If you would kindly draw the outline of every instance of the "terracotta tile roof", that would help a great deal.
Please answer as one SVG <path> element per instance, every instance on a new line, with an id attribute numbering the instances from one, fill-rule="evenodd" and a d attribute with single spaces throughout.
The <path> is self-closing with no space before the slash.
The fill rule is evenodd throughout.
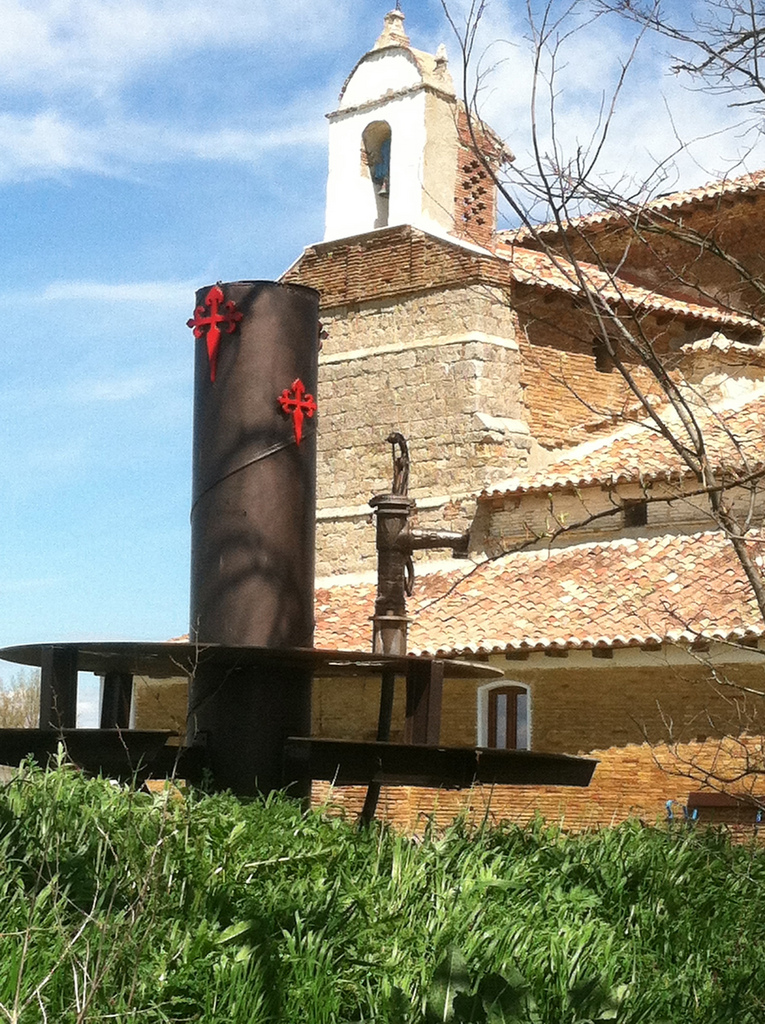
<path id="1" fill-rule="evenodd" d="M 332 586 L 317 587 L 315 594 L 315 616 L 316 620 L 315 643 L 317 647 L 344 649 L 371 649 L 372 619 L 376 589 L 376 582 L 371 578 L 363 582 L 346 583 Z M 441 599 L 451 586 L 462 578 L 466 568 L 450 571 L 439 571 L 423 573 L 416 576 L 415 593 L 408 601 L 408 615 L 417 617 L 420 610 L 435 600 Z M 468 570 L 473 568 L 472 563 L 466 563 Z"/>
<path id="2" fill-rule="evenodd" d="M 688 319 L 761 331 L 761 325 L 756 321 L 715 306 L 683 301 L 623 280 L 602 270 L 594 264 L 579 261 L 577 265 L 588 286 L 611 303 L 624 303 L 634 312 L 668 313 Z M 516 245 L 499 243 L 496 249 L 497 256 L 510 260 L 513 269 L 512 276 L 519 283 L 572 294 L 581 294 L 582 288 L 572 264 L 560 255 L 555 257 Z"/>
<path id="3" fill-rule="evenodd" d="M 307 248 L 281 278 L 284 282 L 308 285 L 321 292 L 323 310 L 353 302 L 367 301 L 372 298 L 395 297 L 398 301 L 405 295 L 426 290 L 484 284 L 505 286 L 517 283 L 541 289 L 577 295 L 581 290 L 570 263 L 515 244 L 499 244 L 493 253 L 455 237 L 442 237 L 408 225 L 400 225 L 376 230 L 349 238 L 318 243 Z M 610 276 L 593 264 L 579 263 L 589 283 L 613 303 L 622 302 L 638 313 L 647 312 L 680 317 L 685 320 L 748 332 L 762 330 L 760 323 L 717 306 L 681 301 Z"/>
<path id="4" fill-rule="evenodd" d="M 465 571 L 439 572 L 418 577 L 409 610 L 412 620 L 408 644 L 413 652 L 467 655 L 508 651 L 653 645 L 663 642 L 693 643 L 700 639 L 732 640 L 764 635 L 765 631 L 748 584 L 729 543 L 718 532 L 692 535 L 620 540 L 551 550 L 514 553 Z M 368 648 L 374 588 L 372 584 L 332 587 L 317 592 L 316 645 L 320 647 Z M 765 552 L 765 539 L 751 540 L 757 556 Z"/>
<path id="5" fill-rule="evenodd" d="M 498 233 L 498 240 L 507 243 L 520 243 L 529 242 L 535 237 L 549 240 L 564 233 L 569 229 L 579 230 L 605 225 L 631 222 L 642 210 L 662 214 L 685 207 L 712 201 L 728 196 L 749 194 L 765 189 L 765 169 L 732 178 L 717 179 L 697 188 L 679 191 L 658 197 L 643 204 L 627 204 L 622 208 L 600 210 L 564 221 L 562 230 L 553 222 L 536 226 L 532 229 L 525 227 Z"/>
<path id="6" fill-rule="evenodd" d="M 580 445 L 534 474 L 513 479 L 481 493 L 481 497 L 578 488 L 594 485 L 633 482 L 647 483 L 682 479 L 690 472 L 680 456 L 660 434 L 645 422 L 630 424 L 605 437 Z M 763 440 L 765 436 L 765 390 L 761 387 L 753 394 L 697 411 L 696 416 L 705 438 L 707 449 L 717 469 L 732 474 L 748 474 L 762 470 L 765 459 Z M 665 410 L 662 416 L 682 436 L 677 416 Z"/>

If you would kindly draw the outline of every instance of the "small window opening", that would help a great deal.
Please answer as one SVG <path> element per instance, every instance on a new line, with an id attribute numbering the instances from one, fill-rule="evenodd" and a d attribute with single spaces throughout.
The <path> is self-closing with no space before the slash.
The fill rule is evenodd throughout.
<path id="1" fill-rule="evenodd" d="M 529 749 L 529 715 L 528 692 L 525 687 L 514 685 L 493 687 L 488 693 L 488 717 L 487 746 L 496 749 Z"/>
<path id="2" fill-rule="evenodd" d="M 605 340 L 600 337 L 593 338 L 593 353 L 596 371 L 602 373 L 608 373 L 613 369 L 614 363 Z"/>
<path id="3" fill-rule="evenodd" d="M 389 212 L 391 143 L 391 126 L 385 121 L 376 121 L 369 124 L 364 130 L 362 138 L 362 161 L 366 168 L 373 187 L 377 211 L 374 227 L 387 227 Z"/>
<path id="4" fill-rule="evenodd" d="M 624 527 L 639 527 L 647 525 L 647 501 L 643 499 L 628 500 L 623 503 L 623 523 Z"/>

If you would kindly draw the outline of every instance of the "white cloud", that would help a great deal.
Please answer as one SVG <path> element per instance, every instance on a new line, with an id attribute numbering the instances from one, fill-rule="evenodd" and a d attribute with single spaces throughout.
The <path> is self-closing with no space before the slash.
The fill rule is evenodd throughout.
<path id="1" fill-rule="evenodd" d="M 239 161 L 256 161 L 266 153 L 275 149 L 294 147 L 325 146 L 326 142 L 326 127 L 322 118 L 318 117 L 305 124 L 289 125 L 276 129 L 253 132 L 227 130 L 191 135 L 187 133 L 170 135 L 170 145 L 176 154 L 186 154 L 201 159 Z M 161 138 L 168 140 L 166 132 Z"/>
<path id="2" fill-rule="evenodd" d="M 203 0 L 0 0 L 0 184 L 90 172 L 115 177 L 135 177 L 136 168 L 185 160 L 254 163 L 277 148 L 323 146 L 326 135 L 323 89 L 278 96 L 267 86 L 249 113 L 232 102 L 240 93 L 236 60 L 246 60 L 254 69 L 267 65 L 276 53 L 288 51 L 295 68 L 294 83 L 310 81 L 318 54 L 337 45 L 353 9 L 350 0 L 340 0 L 329 10 L 311 0 L 219 0 L 215 5 Z M 210 102 L 202 122 L 196 104 L 203 95 Z M 179 104 L 166 103 L 179 92 Z"/>
<path id="3" fill-rule="evenodd" d="M 0 114 L 0 181 L 22 180 L 54 172 L 81 170 L 103 171 L 107 166 L 94 148 L 90 134 L 77 125 L 63 119 L 53 111 L 45 111 L 29 117 L 22 115 Z"/>
<path id="4" fill-rule="evenodd" d="M 326 129 L 319 115 L 309 121 L 291 125 L 287 119 L 284 127 L 266 127 L 261 130 L 190 130 L 177 126 L 132 120 L 107 120 L 95 127 L 82 124 L 51 109 L 31 116 L 16 114 L 0 114 L 0 182 L 11 182 L 85 171 L 116 176 L 131 175 L 137 167 L 191 158 L 196 160 L 254 163 L 270 151 L 280 148 L 319 146 L 325 143 Z"/>
<path id="5" fill-rule="evenodd" d="M 209 53 L 211 62 L 220 58 L 220 50 L 231 47 L 251 47 L 267 39 L 271 46 L 311 43 L 329 39 L 341 29 L 348 4 L 336 1 L 330 8 L 310 0 L 218 0 L 213 4 L 203 0 L 0 0 L 0 85 L 51 95 L 71 88 L 84 89 L 100 96 L 173 56 L 200 52 Z"/>

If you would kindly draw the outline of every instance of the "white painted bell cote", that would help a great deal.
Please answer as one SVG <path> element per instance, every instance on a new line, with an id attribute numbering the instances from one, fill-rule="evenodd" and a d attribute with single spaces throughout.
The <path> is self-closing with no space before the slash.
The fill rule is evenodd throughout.
<path id="1" fill-rule="evenodd" d="M 338 109 L 329 115 L 329 168 L 327 194 L 325 240 L 337 239 L 392 225 L 408 224 L 441 234 L 454 231 L 454 207 L 458 159 L 457 102 L 443 46 L 435 56 L 412 49 L 403 27 L 404 15 L 397 9 L 385 15 L 384 29 L 373 49 L 360 58 L 340 93 Z"/>

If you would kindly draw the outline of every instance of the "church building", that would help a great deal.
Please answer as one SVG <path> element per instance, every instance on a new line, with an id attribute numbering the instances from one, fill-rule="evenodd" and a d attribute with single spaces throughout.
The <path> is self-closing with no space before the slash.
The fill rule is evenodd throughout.
<path id="1" fill-rule="evenodd" d="M 498 232 L 495 177 L 514 157 L 488 126 L 469 118 L 457 95 L 443 47 L 434 56 L 412 48 L 399 10 L 386 14 L 381 36 L 350 72 L 330 119 L 325 238 L 307 247 L 282 279 L 319 290 L 324 341 L 320 357 L 317 543 L 316 646 L 369 650 L 376 575 L 375 533 L 368 499 L 391 488 L 390 432 L 406 437 L 411 458 L 409 487 L 418 526 L 470 532 L 468 559 L 452 559 L 445 550 L 416 553 L 413 592 L 408 604 L 409 650 L 489 662 L 504 672 L 500 682 L 454 679 L 444 683 L 441 743 L 591 755 L 600 761 L 589 790 L 513 786 L 457 792 L 388 787 L 381 796 L 380 814 L 413 829 L 427 816 L 444 822 L 461 811 L 524 821 L 537 812 L 573 825 L 607 824 L 635 813 L 651 821 L 664 814 L 745 815 L 756 776 L 739 778 L 722 797 L 709 779 L 758 756 L 765 687 L 765 627 L 738 559 L 675 447 L 650 428 L 594 328 L 577 279 L 581 271 L 626 317 L 633 317 L 695 406 L 716 468 L 745 484 L 729 492 L 751 528 L 760 528 L 763 509 L 759 481 L 765 420 L 765 346 L 757 314 L 765 292 L 757 223 L 765 224 L 765 174 L 747 176 L 656 199 L 632 220 L 619 211 L 596 213 L 565 224 Z M 334 738 L 375 739 L 380 681 L 322 680 L 313 692 L 313 733 Z M 315 796 L 357 811 L 364 791 L 316 784 Z M 136 705 L 139 724 L 152 724 L 170 699 L 146 691 Z M 403 679 L 394 710 L 394 741 L 403 728 Z M 754 533 L 747 539 L 760 565 L 763 550 Z M 651 397 L 647 370 L 632 367 Z M 715 246 L 693 245 L 697 237 L 713 238 Z"/>

